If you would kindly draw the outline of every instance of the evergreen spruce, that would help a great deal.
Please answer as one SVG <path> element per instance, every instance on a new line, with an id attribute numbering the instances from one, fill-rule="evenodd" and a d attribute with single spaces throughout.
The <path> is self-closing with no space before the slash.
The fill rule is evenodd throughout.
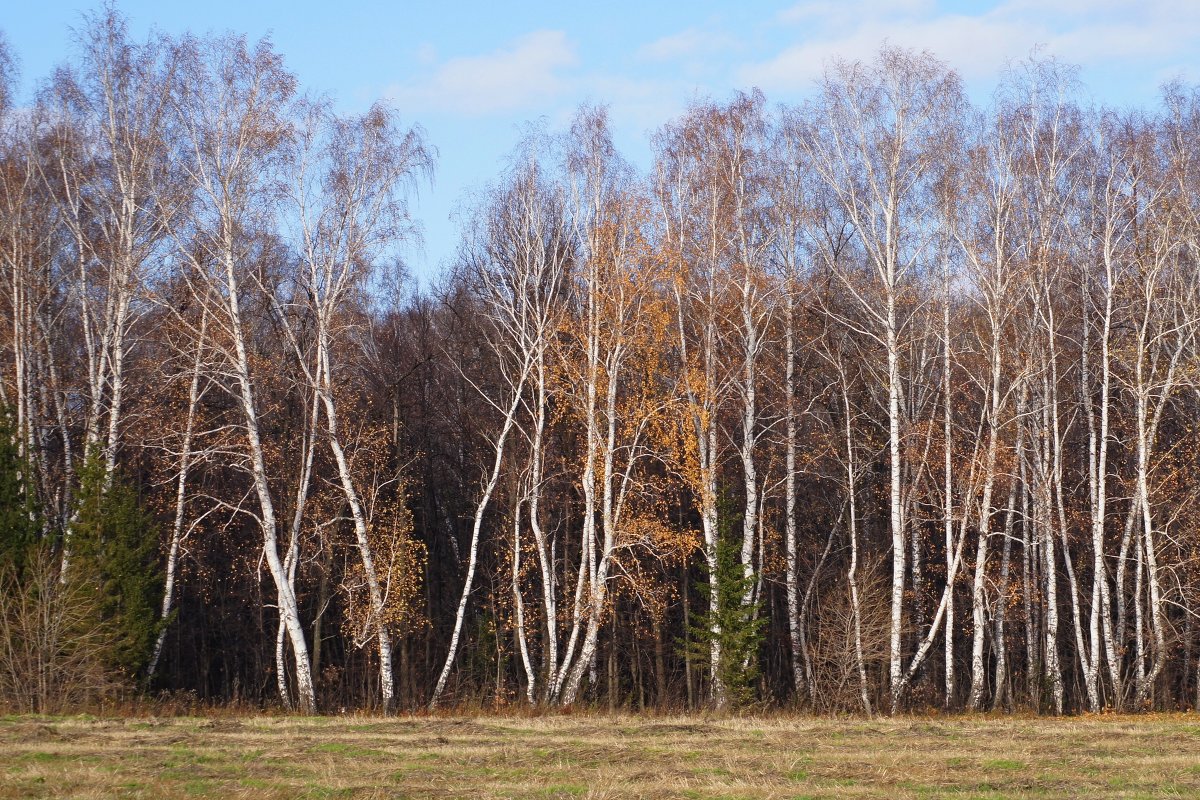
<path id="1" fill-rule="evenodd" d="M 717 561 L 715 576 L 705 564 L 706 579 L 701 585 L 701 592 L 706 599 L 707 611 L 694 613 L 689 625 L 689 649 L 691 656 L 705 664 L 709 659 L 714 635 L 720 640 L 721 656 L 716 675 L 725 688 L 726 700 L 731 708 L 745 707 L 755 701 L 761 668 L 759 654 L 764 640 L 766 619 L 761 612 L 761 602 L 742 603 L 754 583 L 754 578 L 747 576 L 740 562 L 740 541 L 735 534 L 742 522 L 734 503 L 725 496 L 718 502 L 718 528 Z M 712 589 L 715 582 L 719 600 L 716 608 L 711 607 Z"/>
<path id="2" fill-rule="evenodd" d="M 107 482 L 103 462 L 94 452 L 88 458 L 80 474 L 80 483 L 70 541 L 72 555 L 67 579 L 98 599 L 96 606 L 106 633 L 104 660 L 107 669 L 127 680 L 143 675 L 160 625 L 156 608 L 161 596 L 163 581 L 157 558 L 157 534 L 152 519 L 139 505 L 135 492 L 117 476 Z"/>
<path id="3" fill-rule="evenodd" d="M 27 461 L 22 457 L 18 443 L 18 436 L 10 411 L 0 407 L 0 569 L 12 569 L 16 575 L 20 575 L 30 557 L 32 549 L 37 543 L 41 522 L 35 490 L 29 483 L 30 470 Z"/>

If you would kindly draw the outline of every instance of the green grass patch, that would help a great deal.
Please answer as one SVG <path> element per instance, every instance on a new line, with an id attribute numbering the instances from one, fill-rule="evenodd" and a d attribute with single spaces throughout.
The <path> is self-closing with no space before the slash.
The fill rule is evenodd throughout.
<path id="1" fill-rule="evenodd" d="M 371 758 L 386 757 L 387 754 L 379 750 L 346 743 L 334 742 L 328 742 L 317 745 L 309 750 L 310 752 L 334 754 L 354 758 Z"/>

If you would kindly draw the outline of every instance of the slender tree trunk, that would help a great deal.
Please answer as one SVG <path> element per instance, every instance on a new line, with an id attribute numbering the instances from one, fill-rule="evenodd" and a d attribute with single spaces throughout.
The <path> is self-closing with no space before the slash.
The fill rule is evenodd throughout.
<path id="1" fill-rule="evenodd" d="M 855 661 L 859 680 L 860 697 L 864 711 L 870 718 L 872 714 L 862 641 L 861 609 L 857 580 L 858 553 L 857 510 L 856 492 L 857 478 L 851 422 L 852 418 L 847 387 L 843 385 L 843 403 L 845 418 L 846 475 L 848 490 L 849 524 L 848 528 L 851 551 L 851 557 L 847 575 L 850 594 L 853 624 Z"/>
<path id="2" fill-rule="evenodd" d="M 951 569 L 952 554 L 954 550 L 953 448 L 952 427 L 953 401 L 951 393 L 950 312 L 949 267 L 947 262 L 946 269 L 943 306 L 943 374 L 942 378 L 944 451 L 943 455 L 944 551 L 949 589 L 946 599 L 946 616 L 944 642 L 944 661 L 945 669 L 944 692 L 944 706 L 948 709 L 954 707 L 956 691 L 956 677 L 954 651 L 955 609 Z"/>
<path id="3" fill-rule="evenodd" d="M 260 519 L 264 540 L 264 551 L 269 569 L 276 586 L 278 607 L 293 651 L 300 711 L 307 714 L 315 712 L 315 694 L 307 648 L 297 602 L 289 573 L 279 556 L 276 513 L 267 477 L 264 452 L 259 433 L 257 407 L 255 402 L 246 343 L 242 328 L 238 286 L 232 254 L 232 246 L 226 242 L 225 268 L 228 297 L 228 312 L 235 353 L 235 372 L 243 414 L 253 482 L 261 510 Z"/>
<path id="4" fill-rule="evenodd" d="M 795 404 L 795 301 L 793 288 L 789 282 L 785 292 L 786 311 L 785 328 L 785 392 L 786 416 L 785 491 L 785 537 L 786 559 L 785 575 L 790 645 L 790 661 L 795 695 L 798 699 L 806 693 L 803 667 L 803 652 L 799 600 L 799 547 L 796 514 L 797 508 L 796 485 L 797 426 Z"/>
<path id="5" fill-rule="evenodd" d="M 986 672 L 984 660 L 984 642 L 987 627 L 985 609 L 985 581 L 991 521 L 991 507 L 995 478 L 999 439 L 1001 396 L 1000 331 L 993 331 L 991 367 L 991 380 L 988 392 L 988 439 L 983 491 L 980 506 L 972 610 L 973 631 L 972 644 L 972 683 L 967 707 L 973 711 L 983 708 L 986 688 Z"/>
<path id="6" fill-rule="evenodd" d="M 163 598 L 160 615 L 160 628 L 147 669 L 147 683 L 154 677 L 168 631 L 167 624 L 172 614 L 179 552 L 183 536 L 186 502 L 186 485 L 191 464 L 193 435 L 197 408 L 200 397 L 200 370 L 207 327 L 207 308 L 202 317 L 189 388 L 187 414 L 176 483 L 175 505 L 171 537 L 168 553 Z"/>
<path id="7" fill-rule="evenodd" d="M 500 475 L 506 441 L 515 423 L 516 414 L 521 402 L 524 387 L 529 371 L 529 363 L 522 365 L 521 372 L 513 391 L 512 398 L 506 412 L 502 427 L 493 447 L 494 454 L 492 467 L 488 481 L 476 506 L 472 528 L 472 534 L 468 557 L 468 566 L 463 588 L 457 608 L 448 653 L 441 670 L 429 703 L 430 711 L 436 707 L 442 696 L 456 657 L 477 566 L 479 543 L 484 516 Z"/>
<path id="8" fill-rule="evenodd" d="M 895 298 L 889 284 L 886 301 L 887 325 L 886 336 L 888 411 L 888 442 L 890 465 L 890 526 L 892 549 L 892 578 L 889 651 L 892 708 L 893 714 L 898 710 L 903 681 L 902 666 L 902 635 L 905 559 L 905 535 L 902 506 L 901 482 L 902 476 L 900 429 L 900 381 Z M 889 279 L 893 269 L 889 263 Z"/>
<path id="9" fill-rule="evenodd" d="M 340 486 L 350 510 L 353 521 L 357 546 L 368 588 L 372 616 L 371 625 L 375 630 L 380 670 L 381 708 L 385 715 L 392 711 L 394 692 L 393 656 L 391 638 L 385 619 L 383 596 L 369 538 L 366 514 L 358 491 L 354 484 L 349 463 L 339 436 L 339 420 L 335 403 L 328 329 L 330 309 L 321 309 L 319 322 L 317 362 L 318 380 L 316 391 L 323 405 L 328 443 L 337 467 Z"/>
<path id="10" fill-rule="evenodd" d="M 1019 480 L 1018 475 L 1011 473 L 1009 490 L 1005 507 L 1004 537 L 999 582 L 1000 593 L 994 618 L 994 646 L 996 653 L 996 663 L 994 684 L 993 709 L 1013 710 L 1009 676 L 1009 665 L 1006 627 L 1009 604 L 1009 584 L 1015 521 L 1018 511 L 1016 506 Z M 1024 446 L 1024 436 L 1025 428 L 1022 422 L 1027 406 L 1027 388 L 1022 380 L 1022 387 L 1016 410 L 1017 437 L 1014 449 L 1014 459 L 1021 459 Z"/>
<path id="11" fill-rule="evenodd" d="M 513 534 L 511 586 L 516 617 L 516 625 L 515 634 L 522 663 L 526 677 L 526 696 L 531 705 L 536 702 L 536 673 L 530 660 L 525 621 L 524 604 L 521 589 L 521 574 L 520 570 L 521 556 L 520 529 L 522 500 L 519 499 L 514 509 L 513 518 Z"/>

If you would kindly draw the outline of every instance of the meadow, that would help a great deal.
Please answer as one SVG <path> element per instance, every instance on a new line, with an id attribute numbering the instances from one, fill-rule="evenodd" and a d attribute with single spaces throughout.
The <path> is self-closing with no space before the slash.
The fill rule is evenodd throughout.
<path id="1" fill-rule="evenodd" d="M 593 713 L 542 716 L 404 717 L 335 716 L 329 717 L 247 716 L 128 718 L 9 716 L 0 719 L 0 798 L 454 798 L 881 798 L 1151 798 L 1200 796 L 1200 719 L 1193 715 L 1093 716 L 1056 719 L 972 716 L 826 719 L 798 717 L 604 716 Z"/>

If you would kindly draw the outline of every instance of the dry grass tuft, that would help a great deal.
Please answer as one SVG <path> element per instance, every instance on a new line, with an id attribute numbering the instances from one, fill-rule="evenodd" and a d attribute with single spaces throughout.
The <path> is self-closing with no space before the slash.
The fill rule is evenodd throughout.
<path id="1" fill-rule="evenodd" d="M 904 718 L 880 720 L 793 718 L 638 717 L 578 715 L 380 718 L 365 716 L 302 718 L 275 716 L 176 718 L 8 717 L 0 719 L 0 798 L 34 797 L 233 798 L 592 798 L 790 798 L 813 797 L 906 798 L 1119 798 L 1200 796 L 1200 720 L 1188 715 L 1108 716 L 1052 720 L 1011 717 Z"/>

